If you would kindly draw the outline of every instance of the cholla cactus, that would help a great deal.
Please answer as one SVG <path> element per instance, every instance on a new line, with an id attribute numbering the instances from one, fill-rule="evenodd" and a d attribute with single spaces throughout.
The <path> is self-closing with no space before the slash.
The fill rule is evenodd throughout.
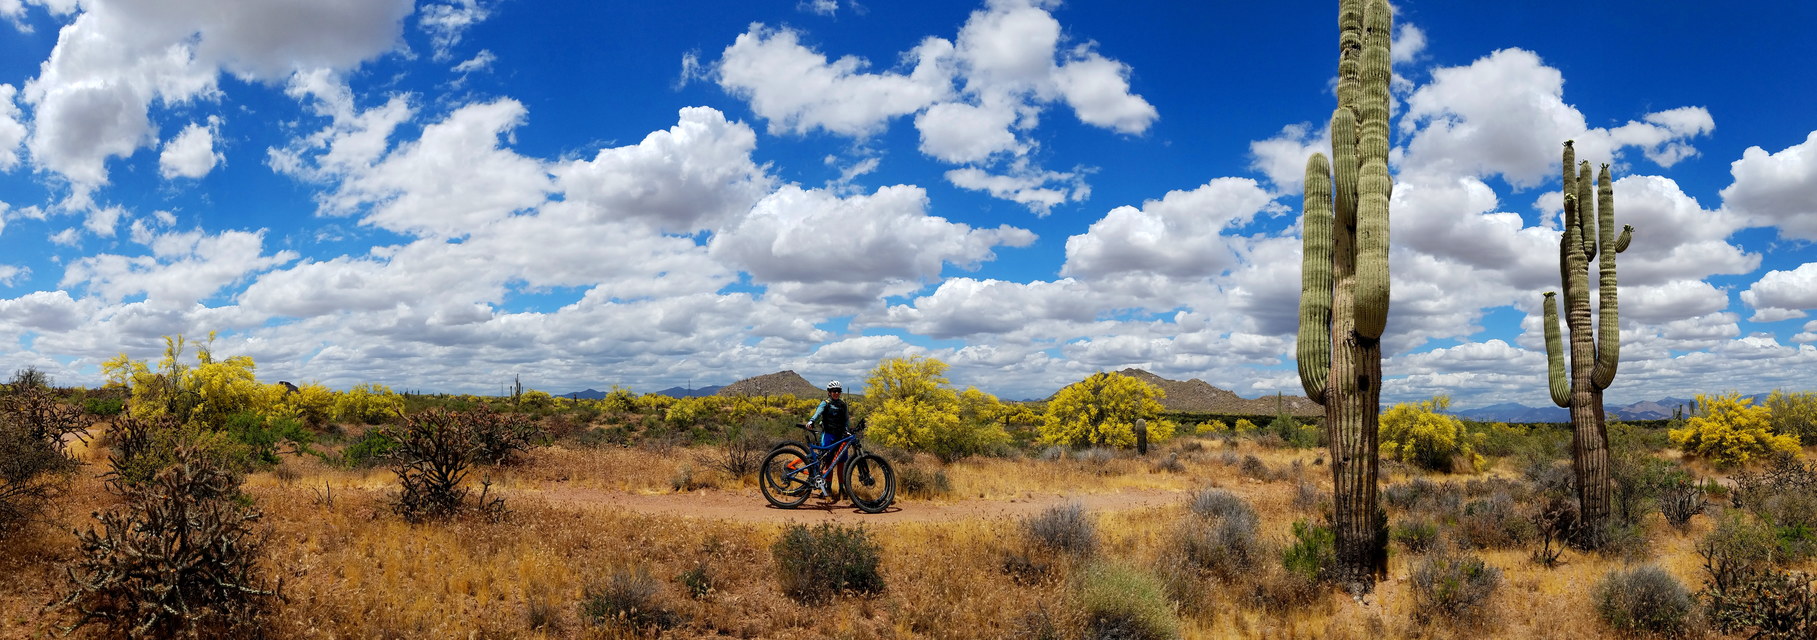
<path id="1" fill-rule="evenodd" d="M 1301 312 L 1297 354 L 1300 377 L 1310 399 L 1324 405 L 1334 481 L 1335 528 L 1340 581 L 1365 592 L 1386 570 L 1385 526 L 1377 506 L 1378 444 L 1381 338 L 1386 322 L 1389 298 L 1388 262 L 1390 177 L 1387 166 L 1388 150 L 1391 10 L 1386 0 L 1342 0 L 1339 13 L 1340 37 L 1338 104 L 1331 121 L 1332 159 L 1316 153 L 1308 161 L 1305 183 Z"/>
<path id="2" fill-rule="evenodd" d="M 1565 141 L 1563 155 L 1564 218 L 1560 244 L 1560 264 L 1570 342 L 1570 365 L 1568 374 L 1558 324 L 1558 310 L 1554 292 L 1544 293 L 1544 323 L 1551 397 L 1559 407 L 1569 407 L 1574 431 L 1573 458 L 1584 536 L 1580 543 L 1596 544 L 1610 507 L 1610 482 L 1603 400 L 1603 392 L 1616 376 L 1620 347 L 1616 263 L 1616 254 L 1628 248 L 1634 229 L 1625 224 L 1617 237 L 1614 231 L 1614 200 L 1609 164 L 1603 164 L 1594 184 L 1596 190 L 1593 210 L 1589 162 L 1577 166 L 1572 141 Z M 1593 327 L 1588 269 L 1592 260 L 1597 260 L 1599 310 Z"/>

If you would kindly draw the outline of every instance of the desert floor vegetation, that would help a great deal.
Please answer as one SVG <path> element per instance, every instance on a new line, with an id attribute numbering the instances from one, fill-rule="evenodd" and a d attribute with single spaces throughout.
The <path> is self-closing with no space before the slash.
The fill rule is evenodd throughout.
<path id="1" fill-rule="evenodd" d="M 1321 482 L 1316 452 L 1257 448 L 1252 442 L 1186 439 L 1151 457 L 1197 448 L 1180 456 L 1183 471 L 1155 471 L 1151 462 L 1121 452 L 1108 461 L 1027 458 L 963 460 L 944 466 L 953 488 L 941 497 L 902 500 L 903 512 L 968 501 L 1019 501 L 1063 507 L 1068 496 L 1156 489 L 1178 495 L 1166 504 L 1084 511 L 1098 539 L 1085 559 L 1050 553 L 1042 574 L 1022 580 L 1005 566 L 1012 555 L 1047 553 L 1027 548 L 1026 515 L 886 523 L 843 509 L 805 515 L 864 530 L 877 547 L 882 587 L 803 604 L 784 592 L 773 549 L 795 523 L 689 516 L 688 502 L 714 494 L 740 495 L 753 513 L 768 511 L 750 481 L 721 477 L 693 491 L 676 492 L 668 479 L 709 447 L 675 447 L 663 453 L 639 448 L 550 447 L 534 450 L 517 466 L 486 470 L 509 512 L 501 518 L 459 517 L 444 522 L 413 524 L 392 513 L 393 480 L 382 470 L 341 469 L 304 456 L 287 456 L 277 469 L 249 474 L 242 489 L 264 512 L 266 571 L 282 581 L 283 600 L 266 622 L 279 637 L 639 637 L 779 637 L 804 631 L 841 637 L 1011 637 L 1047 627 L 1068 638 L 1098 627 L 1078 613 L 1106 598 L 1105 578 L 1142 585 L 1199 582 L 1190 588 L 1138 590 L 1137 595 L 1159 601 L 1115 604 L 1144 616 L 1140 629 L 1198 637 L 1442 637 L 1461 624 L 1486 637 L 1582 637 L 1607 631 L 1586 588 L 1637 560 L 1610 554 L 1569 552 L 1556 569 L 1535 565 L 1523 545 L 1475 551 L 1481 561 L 1501 572 L 1500 584 L 1465 621 L 1420 614 L 1415 574 L 1425 554 L 1395 549 L 1387 582 L 1361 602 L 1330 588 L 1284 603 L 1268 602 L 1279 561 L 1266 554 L 1256 577 L 1227 582 L 1212 574 L 1175 576 L 1181 523 L 1191 518 L 1194 491 L 1217 486 L 1253 507 L 1264 546 L 1283 548 L 1295 521 L 1318 521 L 1317 505 L 1296 506 L 1297 481 Z M 35 527 L 10 540 L 3 568 L 10 577 L 0 599 L 5 636 L 48 634 L 40 609 L 65 590 L 64 566 L 78 553 L 69 529 L 112 500 L 94 476 L 92 450 L 87 471 L 74 478 L 56 525 Z M 1679 530 L 1654 513 L 1645 520 L 1651 562 L 1686 585 L 1701 585 L 1705 577 L 1695 548 L 1714 526 L 1706 514 Z M 666 513 L 604 506 L 571 497 L 588 491 L 672 496 Z M 1226 451 L 1253 457 L 1280 475 L 1262 480 L 1221 459 Z M 1394 481 L 1422 478 L 1441 486 L 1466 481 L 1403 468 Z M 1482 477 L 1512 477 L 1515 472 L 1499 467 Z"/>
<path id="2" fill-rule="evenodd" d="M 1453 473 L 1384 460 L 1381 490 L 1391 533 L 1388 577 L 1361 599 L 1328 582 L 1330 474 L 1323 447 L 1302 448 L 1270 431 L 1199 430 L 1192 424 L 1148 451 L 1028 443 L 946 461 L 929 452 L 883 451 L 922 483 L 883 514 L 866 515 L 841 503 L 783 510 L 767 507 L 735 449 L 792 437 L 790 428 L 757 420 L 702 436 L 667 437 L 692 430 L 608 410 L 580 416 L 555 412 L 533 414 L 533 442 L 503 461 L 473 459 L 460 486 L 497 504 L 420 518 L 401 515 L 397 450 L 372 444 L 421 421 L 339 422 L 312 429 L 306 443 L 279 447 L 275 464 L 247 464 L 229 504 L 255 511 L 256 574 L 248 580 L 278 592 L 250 610 L 260 628 L 279 638 L 841 637 L 1424 638 L 1430 637 L 1569 638 L 1648 633 L 1684 637 L 1744 637 L 1766 628 L 1785 638 L 1808 632 L 1811 612 L 1783 606 L 1811 593 L 1801 574 L 1817 555 L 1817 501 L 1804 498 L 1817 479 L 1817 467 L 1794 459 L 1734 468 L 1683 455 L 1657 426 L 1617 429 L 1617 480 L 1634 491 L 1609 544 L 1590 552 L 1564 542 L 1569 513 L 1548 510 L 1570 496 L 1563 428 L 1468 425 L 1484 462 L 1449 466 Z M 73 441 L 65 455 L 81 463 L 27 524 L 12 528 L 0 548 L 0 637 L 54 637 L 77 616 L 53 605 L 72 594 L 70 568 L 95 564 L 78 534 L 98 528 L 97 514 L 124 510 L 131 492 L 109 490 L 116 417 L 90 416 L 89 442 Z M 120 628 L 88 625 L 74 637 L 101 637 Z M 380 451 L 358 464 L 348 452 L 362 446 Z M 1637 590 L 1639 584 L 1674 599 L 1662 605 Z"/>

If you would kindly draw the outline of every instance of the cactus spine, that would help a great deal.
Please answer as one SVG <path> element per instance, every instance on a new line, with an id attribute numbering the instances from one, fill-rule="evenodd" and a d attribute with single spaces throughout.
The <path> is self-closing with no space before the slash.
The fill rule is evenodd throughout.
<path id="1" fill-rule="evenodd" d="M 1368 591 L 1386 571 L 1385 520 L 1377 504 L 1379 400 L 1381 377 L 1381 338 L 1386 322 L 1389 298 L 1388 221 L 1392 180 L 1388 172 L 1389 99 L 1391 10 L 1386 0 L 1341 0 L 1338 105 L 1332 117 L 1332 159 L 1316 153 L 1308 161 L 1305 179 L 1301 313 L 1296 353 L 1302 384 L 1310 398 L 1324 406 L 1334 485 L 1334 513 L 1339 580 L 1357 591 Z"/>
<path id="2" fill-rule="evenodd" d="M 1567 347 L 1561 343 L 1555 292 L 1546 292 L 1543 297 L 1543 321 L 1548 358 L 1548 376 L 1552 399 L 1558 406 L 1569 408 L 1574 431 L 1573 458 L 1583 530 L 1579 542 L 1591 546 L 1599 543 L 1610 506 L 1610 482 L 1603 394 L 1616 375 L 1620 349 L 1616 256 L 1630 245 L 1633 228 L 1625 224 L 1618 238 L 1614 232 L 1614 197 L 1608 164 L 1603 164 L 1593 185 L 1588 161 L 1577 164 L 1571 140 L 1564 143 L 1563 158 L 1564 216 L 1560 244 L 1560 264 L 1569 343 L 1569 368 L 1565 361 Z M 1593 327 L 1588 270 L 1593 259 L 1597 261 L 1599 307 Z"/>

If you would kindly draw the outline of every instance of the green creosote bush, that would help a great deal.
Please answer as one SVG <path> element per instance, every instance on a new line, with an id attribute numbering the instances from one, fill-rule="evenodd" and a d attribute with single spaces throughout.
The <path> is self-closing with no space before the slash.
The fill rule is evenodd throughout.
<path id="1" fill-rule="evenodd" d="M 1391 536 L 1394 541 L 1398 542 L 1408 551 L 1412 553 L 1423 553 L 1433 548 L 1439 537 L 1439 530 L 1437 525 L 1431 521 L 1423 518 L 1403 521 L 1393 529 Z"/>
<path id="2" fill-rule="evenodd" d="M 616 570 L 602 583 L 585 587 L 581 604 L 581 617 L 596 626 L 616 626 L 636 630 L 670 628 L 678 622 L 678 616 L 664 602 L 661 595 L 661 583 L 650 575 L 647 569 L 640 567 L 634 571 Z"/>
<path id="3" fill-rule="evenodd" d="M 1426 555 L 1411 574 L 1411 590 L 1415 599 L 1414 616 L 1417 621 L 1426 622 L 1441 619 L 1450 622 L 1478 621 L 1501 583 L 1501 570 L 1486 563 L 1479 557 L 1442 552 Z"/>
<path id="4" fill-rule="evenodd" d="M 1113 638 L 1135 640 L 1160 640 L 1180 637 L 1180 621 L 1167 597 L 1162 582 L 1152 574 L 1119 563 L 1097 562 L 1086 567 L 1074 580 L 1072 590 L 1079 608 L 1078 613 L 1085 623 L 1085 638 Z"/>
<path id="5" fill-rule="evenodd" d="M 824 602 L 841 593 L 877 594 L 884 590 L 885 584 L 879 569 L 881 548 L 862 527 L 822 523 L 813 528 L 798 524 L 789 525 L 772 548 L 783 593 L 798 602 L 807 603 Z"/>
<path id="6" fill-rule="evenodd" d="M 1690 592 L 1672 575 L 1655 565 L 1644 565 L 1630 569 L 1616 569 L 1605 575 L 1594 587 L 1593 596 L 1595 607 L 1601 619 L 1612 628 L 1622 631 L 1637 631 L 1664 634 L 1677 634 L 1687 627 L 1696 604 Z"/>
<path id="7" fill-rule="evenodd" d="M 1303 519 L 1293 522 L 1291 543 L 1282 553 L 1282 564 L 1287 571 L 1309 582 L 1316 583 L 1330 579 L 1336 564 L 1335 535 L 1329 526 L 1311 523 Z"/>
<path id="8" fill-rule="evenodd" d="M 382 429 L 371 429 L 348 445 L 341 453 L 341 465 L 351 468 L 370 468 L 385 462 L 387 457 L 398 445 L 398 441 Z"/>

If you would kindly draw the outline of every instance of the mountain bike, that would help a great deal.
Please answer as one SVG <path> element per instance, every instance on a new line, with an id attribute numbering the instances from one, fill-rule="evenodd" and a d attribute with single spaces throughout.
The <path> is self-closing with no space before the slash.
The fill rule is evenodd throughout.
<path id="1" fill-rule="evenodd" d="M 818 433 L 804 423 L 795 425 L 809 432 L 806 444 L 788 442 L 777 445 L 766 457 L 760 469 L 760 488 L 768 503 L 780 508 L 795 508 L 816 493 L 835 502 L 843 494 L 859 509 L 867 513 L 880 513 L 894 501 L 895 474 L 892 466 L 880 456 L 864 451 L 861 440 L 863 425 L 859 424 L 845 437 L 822 446 L 816 444 Z"/>

